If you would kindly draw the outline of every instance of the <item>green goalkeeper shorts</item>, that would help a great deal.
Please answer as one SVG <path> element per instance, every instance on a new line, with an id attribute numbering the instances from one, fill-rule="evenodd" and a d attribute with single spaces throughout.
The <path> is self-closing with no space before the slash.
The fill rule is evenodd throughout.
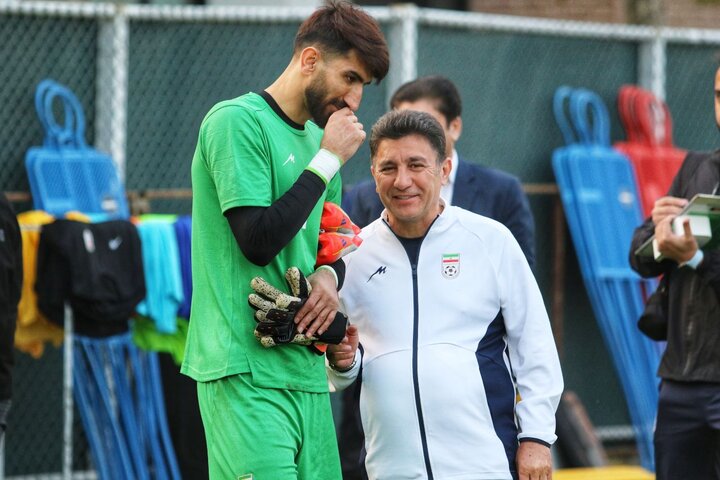
<path id="1" fill-rule="evenodd" d="M 210 480 L 342 480 L 336 436 L 328 393 L 313 393 L 280 389 L 258 388 L 253 385 L 251 373 L 244 373 L 207 382 L 198 382 L 198 397 L 207 443 Z"/>

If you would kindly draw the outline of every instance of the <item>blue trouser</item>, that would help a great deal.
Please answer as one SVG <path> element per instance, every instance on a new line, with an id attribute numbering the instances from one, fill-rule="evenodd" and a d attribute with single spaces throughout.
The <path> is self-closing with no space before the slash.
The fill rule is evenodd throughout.
<path id="1" fill-rule="evenodd" d="M 654 440 L 655 448 L 656 480 L 720 480 L 720 383 L 681 382 L 663 380 L 659 397 L 658 416 Z"/>

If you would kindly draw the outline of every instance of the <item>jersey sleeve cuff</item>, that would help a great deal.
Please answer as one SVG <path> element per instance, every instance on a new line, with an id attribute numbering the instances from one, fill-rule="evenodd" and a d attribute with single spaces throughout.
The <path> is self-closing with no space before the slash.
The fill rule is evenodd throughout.
<path id="1" fill-rule="evenodd" d="M 333 177 L 339 170 L 342 165 L 342 163 L 339 157 L 328 150 L 324 149 L 320 149 L 316 155 L 315 155 L 306 169 L 314 173 L 321 178 L 326 185 L 328 184 Z"/>
<path id="2" fill-rule="evenodd" d="M 551 447 L 551 444 L 543 440 L 537 438 L 531 437 L 522 437 L 524 438 L 519 438 L 519 443 L 527 442 L 531 442 L 540 444 L 545 446 L 549 448 Z"/>
<path id="3" fill-rule="evenodd" d="M 335 269 L 328 265 L 320 265 L 315 269 L 315 273 L 316 272 L 320 270 L 326 270 L 330 272 L 333 276 L 335 280 L 336 289 L 338 289 L 339 285 L 339 279 Z"/>

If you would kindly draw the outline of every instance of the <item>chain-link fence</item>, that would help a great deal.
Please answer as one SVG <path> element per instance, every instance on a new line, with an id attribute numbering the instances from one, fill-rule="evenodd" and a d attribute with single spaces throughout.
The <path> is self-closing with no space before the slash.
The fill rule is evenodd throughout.
<path id="1" fill-rule="evenodd" d="M 599 93 L 611 110 L 613 141 L 624 138 L 614 104 L 619 86 L 638 82 L 666 97 L 674 118 L 676 145 L 692 149 L 710 149 L 717 144 L 712 105 L 716 50 L 720 44 L 720 32 L 586 24 L 401 7 L 367 9 L 379 20 L 391 46 L 391 73 L 382 85 L 367 87 L 358 116 L 367 129 L 386 110 L 389 94 L 403 81 L 425 74 L 441 73 L 456 81 L 464 100 L 463 135 L 457 147 L 468 160 L 506 170 L 520 177 L 526 185 L 537 224 L 537 276 L 550 311 L 563 318 L 563 361 L 567 387 L 579 393 L 596 425 L 628 424 L 624 402 L 585 293 L 569 240 L 562 244 L 563 223 L 559 228 L 550 159 L 552 150 L 563 143 L 550 109 L 553 92 L 561 84 L 587 87 Z M 42 142 L 42 131 L 32 104 L 35 87 L 45 77 L 69 86 L 80 98 L 87 120 L 87 142 L 113 155 L 133 195 L 152 199 L 149 206 L 155 212 L 190 213 L 190 165 L 200 121 L 214 102 L 267 87 L 288 63 L 295 29 L 312 7 L 171 7 L 86 3 L 0 2 L 0 189 L 14 194 L 18 211 L 30 209 L 24 162 L 25 151 Z M 15 394 L 6 441 L 5 474 L 11 477 L 57 472 L 62 470 L 62 352 L 50 346 L 38 360 L 18 351 L 15 372 Z M 369 152 L 365 145 L 342 171 L 347 186 L 369 177 Z M 80 429 L 76 428 L 73 469 L 82 472 L 90 466 Z M 559 304 L 552 299 L 559 291 L 565 295 Z M 558 277 L 558 260 L 564 274 Z"/>

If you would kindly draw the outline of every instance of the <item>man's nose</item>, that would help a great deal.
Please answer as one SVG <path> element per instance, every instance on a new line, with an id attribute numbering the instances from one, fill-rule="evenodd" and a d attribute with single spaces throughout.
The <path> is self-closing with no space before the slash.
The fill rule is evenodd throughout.
<path id="1" fill-rule="evenodd" d="M 350 90 L 343 98 L 343 100 L 346 104 L 353 112 L 357 112 L 360 106 L 361 101 L 363 92 L 363 85 L 358 83 L 352 86 Z"/>
<path id="2" fill-rule="evenodd" d="M 398 189 L 403 190 L 409 187 L 412 183 L 412 178 L 411 173 L 405 166 L 400 166 L 397 170 L 394 181 L 394 186 Z"/>

